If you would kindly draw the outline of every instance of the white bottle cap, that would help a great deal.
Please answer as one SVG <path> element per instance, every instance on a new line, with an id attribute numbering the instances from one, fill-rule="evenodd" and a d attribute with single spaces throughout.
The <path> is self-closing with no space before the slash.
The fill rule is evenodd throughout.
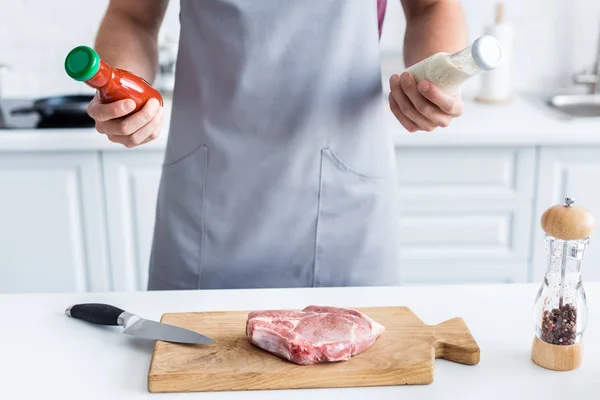
<path id="1" fill-rule="evenodd" d="M 488 35 L 484 35 L 473 42 L 471 52 L 474 62 L 481 68 L 485 70 L 492 70 L 499 66 L 503 57 L 503 52 L 500 43 L 492 36 Z"/>

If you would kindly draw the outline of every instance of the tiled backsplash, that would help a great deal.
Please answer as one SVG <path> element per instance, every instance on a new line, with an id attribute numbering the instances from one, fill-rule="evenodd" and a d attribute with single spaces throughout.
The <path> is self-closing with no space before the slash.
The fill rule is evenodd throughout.
<path id="1" fill-rule="evenodd" d="M 78 1 L 74 0 L 0 0 L 0 64 L 9 64 L 12 70 L 3 79 L 2 92 L 3 96 L 41 96 L 86 91 L 85 86 L 71 80 L 65 75 L 62 66 L 65 54 L 73 47 L 80 44 L 92 44 L 99 23 L 109 0 Z M 514 83 L 521 89 L 533 89 L 565 85 L 571 73 L 593 66 L 600 26 L 600 0 L 507 0 L 506 4 L 506 18 L 515 24 L 517 34 L 513 55 L 513 69 L 520 79 Z M 388 11 L 382 37 L 382 53 L 395 54 L 401 52 L 405 24 L 399 0 L 388 0 Z M 483 32 L 483 26 L 493 21 L 495 0 L 463 0 L 469 27 L 469 37 L 472 41 Z M 161 34 L 177 35 L 179 27 L 179 1 L 171 0 Z"/>
<path id="2" fill-rule="evenodd" d="M 108 0 L 0 0 L 0 64 L 9 64 L 11 69 L 2 79 L 2 95 L 6 97 L 21 96 L 43 96 L 86 91 L 86 86 L 69 78 L 63 71 L 64 58 L 70 49 L 78 45 L 93 45 L 97 29 L 108 4 Z M 179 33 L 179 1 L 171 0 L 160 35 Z"/>

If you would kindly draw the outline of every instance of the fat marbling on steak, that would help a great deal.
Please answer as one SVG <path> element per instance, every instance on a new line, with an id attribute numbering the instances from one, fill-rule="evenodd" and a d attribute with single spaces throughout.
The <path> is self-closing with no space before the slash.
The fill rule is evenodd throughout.
<path id="1" fill-rule="evenodd" d="M 307 307 L 301 311 L 279 310 L 256 311 L 249 313 L 246 326 L 246 333 L 251 343 L 258 347 L 294 363 L 304 365 L 348 360 L 352 356 L 362 352 L 372 346 L 376 340 L 385 330 L 383 326 L 362 313 L 354 310 L 333 307 L 313 306 Z"/>

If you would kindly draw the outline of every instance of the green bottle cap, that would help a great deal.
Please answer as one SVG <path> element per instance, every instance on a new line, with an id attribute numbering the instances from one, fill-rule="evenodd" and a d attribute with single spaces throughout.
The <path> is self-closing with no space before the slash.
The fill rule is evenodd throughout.
<path id="1" fill-rule="evenodd" d="M 96 51 L 89 47 L 85 46 L 78 46 L 69 52 L 65 60 L 65 69 L 68 75 L 72 78 L 79 81 L 86 81 L 93 77 L 97 72 L 100 66 L 100 58 Z"/>

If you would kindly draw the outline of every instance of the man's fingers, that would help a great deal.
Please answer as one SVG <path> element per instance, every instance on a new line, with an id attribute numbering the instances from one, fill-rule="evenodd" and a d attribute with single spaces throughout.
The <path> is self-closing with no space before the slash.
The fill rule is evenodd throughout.
<path id="1" fill-rule="evenodd" d="M 128 148 L 135 147 L 134 145 L 130 143 L 129 138 L 129 137 L 121 135 L 115 135 L 107 134 L 108 139 L 112 142 L 115 143 L 121 144 Z"/>
<path id="2" fill-rule="evenodd" d="M 154 138 L 157 137 L 163 122 L 164 111 L 162 107 L 161 107 L 154 118 L 147 124 L 129 137 L 132 144 L 136 146 L 145 143 L 150 136 L 155 135 Z"/>
<path id="3" fill-rule="evenodd" d="M 154 140 L 158 138 L 159 134 L 159 132 L 154 132 L 156 133 L 153 133 L 144 140 L 140 145 L 142 145 Z"/>
<path id="4" fill-rule="evenodd" d="M 421 94 L 445 113 L 454 117 L 462 116 L 464 105 L 460 97 L 451 96 L 445 93 L 428 81 L 421 81 L 418 85 L 418 89 Z"/>
<path id="5" fill-rule="evenodd" d="M 156 105 L 149 104 L 151 105 L 146 104 L 141 110 L 130 116 L 123 119 L 115 119 L 96 123 L 96 128 L 98 132 L 113 135 L 130 136 L 149 123 L 158 115 L 158 113 L 162 108 L 156 100 Z"/>
<path id="6" fill-rule="evenodd" d="M 435 128 L 434 124 L 419 112 L 407 96 L 401 82 L 403 77 L 392 77 L 391 86 L 391 91 L 402 113 L 408 117 L 413 122 L 422 130 L 430 131 Z M 414 90 L 416 90 L 416 82 L 414 85 Z M 414 82 L 414 80 L 412 77 L 408 76 Z"/>
<path id="7" fill-rule="evenodd" d="M 128 99 L 122 100 L 106 104 L 102 104 L 96 97 L 90 103 L 87 110 L 89 116 L 97 122 L 103 122 L 122 117 L 126 115 L 135 109 L 135 101 Z"/>
<path id="8" fill-rule="evenodd" d="M 391 92 L 389 93 L 388 99 L 391 111 L 401 124 L 406 130 L 412 133 L 418 131 L 418 126 L 402 113 L 396 101 Z"/>
<path id="9" fill-rule="evenodd" d="M 103 134 L 108 133 L 105 130 L 105 123 L 101 122 L 95 122 L 95 127 L 97 131 L 98 132 Z"/>
<path id="10" fill-rule="evenodd" d="M 161 108 L 159 101 L 154 98 L 152 98 L 137 112 L 121 121 L 117 132 L 123 135 L 130 135 L 137 131 L 153 120 Z"/>
<path id="11" fill-rule="evenodd" d="M 147 124 L 137 131 L 130 135 L 124 135 L 120 133 L 111 133 L 107 134 L 108 138 L 112 142 L 121 144 L 128 148 L 132 148 L 144 144 L 157 138 L 161 129 L 164 117 L 164 109 L 161 107 L 155 117 Z M 103 124 L 108 124 L 115 121 L 109 121 Z"/>
<path id="12" fill-rule="evenodd" d="M 408 74 L 403 74 L 401 77 L 401 85 L 404 90 L 404 92 L 411 102 L 416 110 L 428 120 L 432 123 L 433 127 L 441 126 L 442 127 L 447 127 L 450 123 L 452 117 L 442 111 L 439 107 L 431 102 L 419 92 L 416 81 Z"/>

